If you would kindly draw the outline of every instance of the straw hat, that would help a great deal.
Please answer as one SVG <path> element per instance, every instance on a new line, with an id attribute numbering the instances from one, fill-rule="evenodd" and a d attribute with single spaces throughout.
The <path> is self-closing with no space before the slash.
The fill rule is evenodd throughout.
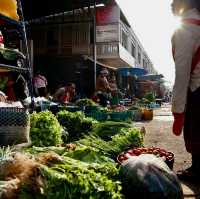
<path id="1" fill-rule="evenodd" d="M 99 72 L 102 74 L 108 75 L 109 73 L 110 72 L 106 69 L 103 69 L 103 70 Z"/>

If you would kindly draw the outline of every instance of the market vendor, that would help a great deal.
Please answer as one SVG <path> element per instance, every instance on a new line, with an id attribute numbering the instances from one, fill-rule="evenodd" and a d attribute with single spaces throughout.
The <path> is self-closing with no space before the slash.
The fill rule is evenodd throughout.
<path id="1" fill-rule="evenodd" d="M 76 87 L 74 83 L 69 83 L 64 87 L 62 87 L 57 90 L 53 96 L 53 101 L 63 104 L 63 103 L 65 104 L 73 101 L 73 100 L 75 96 Z"/>
<path id="2" fill-rule="evenodd" d="M 101 105 L 103 106 L 106 107 L 109 99 L 110 99 L 111 95 L 111 89 L 107 78 L 109 74 L 108 70 L 107 69 L 103 69 L 105 70 L 100 71 L 100 73 L 97 79 L 96 86 L 96 92 L 99 99 L 100 106 Z"/>
<path id="3" fill-rule="evenodd" d="M 111 105 L 112 105 L 114 106 L 119 104 L 119 97 L 118 93 L 119 94 L 117 85 L 116 81 L 116 77 L 114 75 L 110 78 L 109 83 L 109 87 L 110 85 L 112 99 L 110 101 Z"/>
<path id="4" fill-rule="evenodd" d="M 199 115 L 200 111 L 200 0 L 173 0 L 172 4 L 172 8 L 173 14 L 182 18 L 182 25 L 174 34 L 172 38 L 173 55 L 175 63 L 175 82 L 173 90 L 172 109 L 173 114 L 174 118 L 173 129 L 173 133 L 177 136 L 181 135 L 183 129 L 185 145 L 187 150 L 192 156 L 192 166 L 184 170 L 178 172 L 179 177 L 190 179 L 198 178 L 199 181 L 200 177 L 200 134 L 199 129 L 200 119 Z"/>

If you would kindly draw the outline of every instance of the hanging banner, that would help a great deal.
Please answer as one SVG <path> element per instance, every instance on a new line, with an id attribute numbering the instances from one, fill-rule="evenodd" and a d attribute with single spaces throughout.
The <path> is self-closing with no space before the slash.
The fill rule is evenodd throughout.
<path id="1" fill-rule="evenodd" d="M 114 4 L 112 4 L 102 7 L 98 7 L 96 11 L 96 19 L 97 25 L 106 24 L 114 23 L 119 22 L 120 18 L 120 9 L 118 5 Z"/>
<path id="2" fill-rule="evenodd" d="M 17 4 L 16 0 L 0 0 L 0 14 L 4 15 L 11 18 L 15 20 L 19 20 L 19 17 L 17 13 Z"/>
<path id="3" fill-rule="evenodd" d="M 99 42 L 118 42 L 119 40 L 119 27 L 118 29 L 119 25 L 117 24 L 113 24 L 115 25 L 109 25 L 97 26 L 96 29 L 96 40 L 97 44 Z"/>

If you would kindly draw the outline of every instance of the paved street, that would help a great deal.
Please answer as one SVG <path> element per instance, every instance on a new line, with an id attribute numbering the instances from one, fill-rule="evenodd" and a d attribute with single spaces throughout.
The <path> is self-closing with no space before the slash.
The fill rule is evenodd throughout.
<path id="1" fill-rule="evenodd" d="M 172 126 L 173 118 L 170 111 L 170 107 L 169 105 L 165 105 L 161 108 L 156 110 L 154 110 L 154 118 L 152 121 L 148 122 L 136 122 L 135 125 L 139 127 L 144 126 L 146 129 L 145 142 L 145 146 L 149 147 L 152 146 L 156 146 L 162 148 L 163 148 L 174 153 L 175 155 L 174 172 L 178 171 L 178 170 L 186 168 L 190 165 L 191 161 L 191 159 L 190 154 L 186 152 L 183 139 L 183 136 L 177 137 L 172 134 L 172 129 L 171 131 Z M 193 184 L 186 182 L 182 182 L 185 198 L 187 198 L 191 199 L 196 198 L 200 199 L 200 184 Z"/>

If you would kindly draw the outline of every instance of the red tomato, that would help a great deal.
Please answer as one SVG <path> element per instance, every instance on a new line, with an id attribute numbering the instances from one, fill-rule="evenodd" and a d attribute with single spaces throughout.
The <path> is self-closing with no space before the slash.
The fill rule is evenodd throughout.
<path id="1" fill-rule="evenodd" d="M 128 153 L 127 152 L 124 156 L 128 159 L 131 157 L 133 156 Z"/>
<path id="2" fill-rule="evenodd" d="M 134 155 L 134 153 L 132 149 L 128 150 L 127 153 L 131 154 L 129 155 Z"/>
<path id="3" fill-rule="evenodd" d="M 140 155 L 141 153 L 142 152 L 138 149 L 134 149 L 133 152 L 135 155 Z"/>

